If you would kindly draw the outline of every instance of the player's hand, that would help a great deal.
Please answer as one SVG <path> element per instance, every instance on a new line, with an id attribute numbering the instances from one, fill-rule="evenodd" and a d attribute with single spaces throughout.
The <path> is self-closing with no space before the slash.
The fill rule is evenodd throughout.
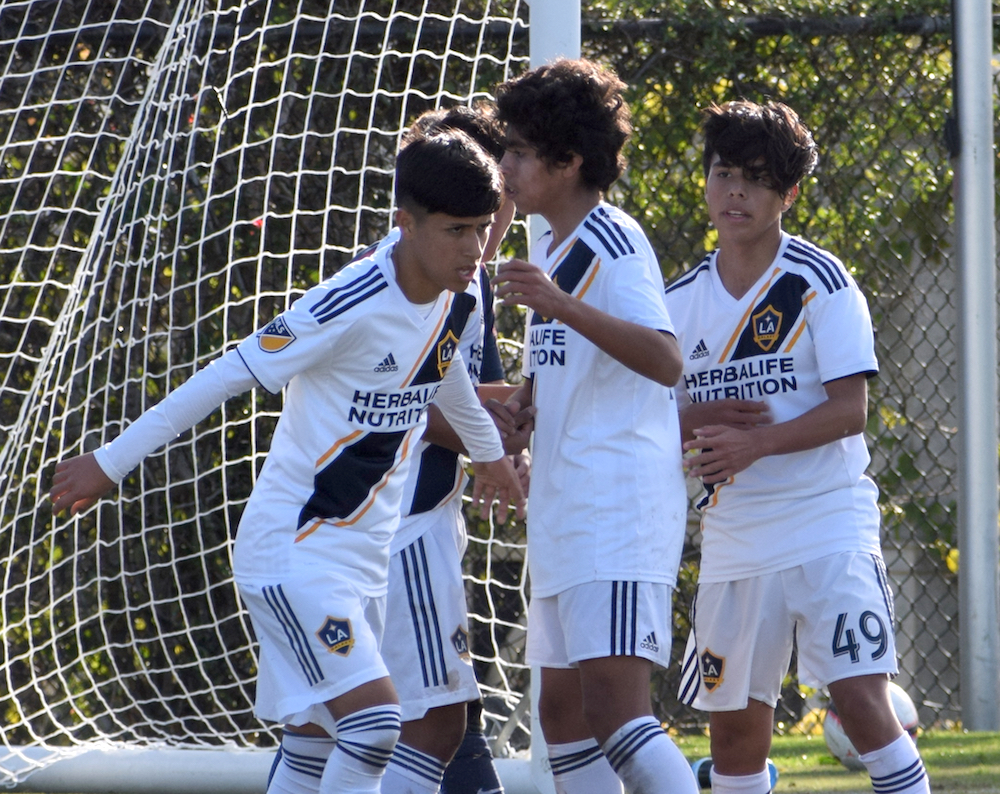
<path id="1" fill-rule="evenodd" d="M 694 429 L 694 439 L 683 444 L 684 451 L 700 450 L 697 454 L 684 460 L 684 464 L 689 476 L 699 478 L 706 484 L 715 484 L 723 482 L 748 467 L 764 454 L 760 441 L 752 429 L 740 429 L 717 425 Z"/>
<path id="2" fill-rule="evenodd" d="M 490 399 L 484 402 L 484 406 L 491 415 L 500 433 L 505 452 L 510 455 L 515 455 L 521 452 L 527 447 L 534 424 L 535 409 L 533 405 L 522 409 L 517 401 L 511 401 L 505 404 L 495 399 Z"/>
<path id="3" fill-rule="evenodd" d="M 526 451 L 512 456 L 514 467 L 519 479 L 523 493 L 526 497 L 529 495 L 530 483 L 531 459 L 530 455 Z"/>
<path id="4" fill-rule="evenodd" d="M 574 299 L 557 286 L 543 270 L 535 265 L 520 259 L 515 259 L 498 265 L 497 273 L 490 282 L 495 287 L 495 296 L 505 305 L 523 305 L 532 309 L 535 313 L 547 318 L 559 318 L 561 314 L 560 307 L 565 305 L 565 301 Z"/>
<path id="5" fill-rule="evenodd" d="M 769 424 L 772 420 L 767 402 L 744 400 L 729 398 L 688 404 L 680 412 L 682 438 L 689 440 L 693 439 L 695 428 L 702 428 L 712 425 L 721 425 L 737 429 L 747 429 L 764 424 Z"/>
<path id="6" fill-rule="evenodd" d="M 521 519 L 525 517 L 526 499 L 512 461 L 509 457 L 505 456 L 496 461 L 485 463 L 473 463 L 474 476 L 472 500 L 473 507 L 478 507 L 483 519 L 488 519 L 494 500 L 499 502 L 496 513 L 496 521 L 502 524 L 507 520 L 509 505 L 514 504 L 516 516 Z"/>
<path id="7" fill-rule="evenodd" d="M 58 514 L 68 508 L 72 517 L 96 504 L 99 499 L 115 487 L 115 482 L 108 478 L 91 452 L 83 455 L 68 459 L 57 464 L 50 491 L 53 513 Z"/>

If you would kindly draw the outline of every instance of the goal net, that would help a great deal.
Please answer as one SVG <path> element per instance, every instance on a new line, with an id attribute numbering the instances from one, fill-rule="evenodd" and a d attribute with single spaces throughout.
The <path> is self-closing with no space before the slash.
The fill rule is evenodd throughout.
<path id="1" fill-rule="evenodd" d="M 123 0 L 98 3 L 63 0 L 5 0 L 0 9 L 0 446 L 2 564 L 0 678 L 0 780 L 13 785 L 42 764 L 95 747 L 188 746 L 228 749 L 275 746 L 277 734 L 252 716 L 255 671 L 253 633 L 230 576 L 230 549 L 237 522 L 267 449 L 282 400 L 257 391 L 235 400 L 147 461 L 122 484 L 118 494 L 73 520 L 51 517 L 46 495 L 56 461 L 103 444 L 190 375 L 260 326 L 391 228 L 392 165 L 402 129 L 426 108 L 474 102 L 528 62 L 527 9 L 521 0 Z M 521 528 L 471 522 L 467 569 L 473 652 L 498 753 L 511 753 L 529 743 L 524 659 Z"/>

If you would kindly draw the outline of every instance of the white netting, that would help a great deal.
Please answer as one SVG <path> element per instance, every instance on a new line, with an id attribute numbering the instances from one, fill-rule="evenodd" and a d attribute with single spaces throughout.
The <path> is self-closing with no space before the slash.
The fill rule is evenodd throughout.
<path id="1" fill-rule="evenodd" d="M 125 480 L 119 495 L 73 521 L 51 518 L 45 494 L 56 460 L 97 446 L 238 339 L 248 334 L 389 229 L 393 156 L 403 127 L 425 108 L 474 101 L 527 62 L 526 8 L 520 0 L 261 0 L 122 0 L 110 2 L 4 0 L 0 12 L 0 448 L 3 581 L 0 722 L 8 762 L 26 745 L 54 748 L 57 755 L 104 742 L 240 746 L 273 745 L 273 735 L 251 716 L 254 670 L 251 630 L 230 578 L 230 542 L 280 409 L 280 399 L 256 393 L 234 400 Z M 522 660 L 523 548 L 515 528 L 475 525 L 468 563 L 474 651 L 496 732 L 515 745 L 526 741 L 523 727 L 502 731 L 526 684 Z"/>

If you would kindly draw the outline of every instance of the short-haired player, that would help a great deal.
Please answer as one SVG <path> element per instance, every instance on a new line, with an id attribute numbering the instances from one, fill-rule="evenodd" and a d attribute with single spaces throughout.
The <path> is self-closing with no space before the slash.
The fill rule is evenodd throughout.
<path id="1" fill-rule="evenodd" d="M 929 786 L 917 749 L 897 721 L 889 699 L 887 677 L 896 672 L 892 599 L 880 550 L 877 487 L 864 473 L 870 459 L 863 436 L 867 409 L 867 379 L 878 371 L 871 318 L 864 297 L 845 266 L 832 254 L 782 230 L 782 219 L 818 160 L 812 134 L 787 105 L 734 101 L 705 110 L 704 167 L 708 213 L 718 235 L 718 249 L 666 287 L 666 302 L 675 324 L 685 369 L 678 392 L 688 472 L 703 482 L 701 567 L 681 697 L 709 713 L 715 794 L 765 794 L 772 787 L 766 763 L 771 740 L 774 710 L 795 643 L 800 682 L 828 689 L 849 736 L 858 749 L 879 794 L 927 794 Z"/>
<path id="2" fill-rule="evenodd" d="M 474 500 L 486 506 L 499 496 L 501 521 L 510 499 L 522 513 L 524 504 L 518 479 L 493 422 L 476 397 L 459 349 L 462 336 L 480 334 L 480 296 L 475 280 L 492 219 L 501 202 L 501 178 L 495 163 L 464 133 L 445 133 L 421 139 L 396 158 L 396 199 L 400 241 L 352 263 L 308 292 L 269 324 L 200 371 L 103 448 L 57 465 L 50 493 L 54 510 L 75 513 L 93 504 L 151 452 L 195 424 L 230 397 L 259 385 L 273 393 L 284 390 L 284 406 L 267 459 L 242 516 L 233 554 L 234 577 L 252 619 L 259 644 L 256 712 L 261 719 L 285 723 L 297 734 L 336 736 L 336 746 L 323 763 L 305 770 L 319 780 L 319 792 L 376 792 L 400 733 L 400 713 L 396 694 L 379 651 L 391 537 L 398 523 L 405 475 L 425 425 L 428 404 L 438 404 L 477 462 Z"/>

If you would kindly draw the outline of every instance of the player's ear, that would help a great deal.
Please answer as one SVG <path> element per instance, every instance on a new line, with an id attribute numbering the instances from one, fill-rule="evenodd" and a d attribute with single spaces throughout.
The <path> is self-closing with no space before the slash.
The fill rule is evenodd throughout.
<path id="1" fill-rule="evenodd" d="M 785 194 L 783 198 L 782 212 L 787 211 L 791 206 L 793 204 L 799 193 L 799 185 L 797 184 L 791 187 Z"/>
<path id="2" fill-rule="evenodd" d="M 575 178 L 580 172 L 583 162 L 583 156 L 577 153 L 571 151 L 569 161 L 559 164 L 558 168 L 562 171 L 565 176 Z"/>
<path id="3" fill-rule="evenodd" d="M 395 213 L 395 225 L 399 227 L 403 235 L 412 234 L 416 220 L 413 214 L 400 206 Z"/>

